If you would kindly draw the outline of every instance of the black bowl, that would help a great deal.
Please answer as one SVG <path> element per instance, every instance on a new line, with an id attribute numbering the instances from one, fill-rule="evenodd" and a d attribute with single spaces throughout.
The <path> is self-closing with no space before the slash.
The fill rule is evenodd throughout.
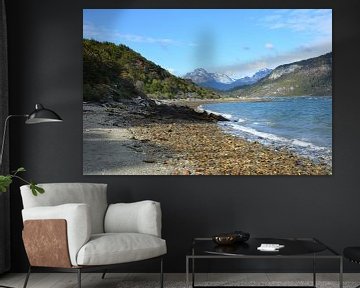
<path id="1" fill-rule="evenodd" d="M 212 239 L 216 244 L 221 245 L 231 245 L 237 242 L 237 237 L 235 234 L 229 233 L 224 233 L 222 234 L 216 235 L 212 237 Z"/>
<path id="2" fill-rule="evenodd" d="M 212 239 L 216 244 L 221 245 L 231 245 L 237 243 L 241 243 L 246 241 L 250 238 L 250 234 L 246 232 L 240 231 L 235 231 L 233 232 L 227 233 L 223 233 L 213 236 Z"/>

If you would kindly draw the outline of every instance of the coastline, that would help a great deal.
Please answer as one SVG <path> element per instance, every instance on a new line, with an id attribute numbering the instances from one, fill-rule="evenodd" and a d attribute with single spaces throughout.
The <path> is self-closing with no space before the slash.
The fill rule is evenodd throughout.
<path id="1" fill-rule="evenodd" d="M 297 156 L 286 151 L 277 151 L 256 142 L 250 142 L 223 132 L 215 121 L 207 121 L 196 119 L 187 119 L 176 117 L 163 117 L 154 113 L 138 112 L 133 104 L 116 103 L 112 105 L 84 104 L 84 174 L 91 175 L 230 175 L 331 175 L 331 167 L 324 164 L 316 164 L 306 158 Z M 194 101 L 171 101 L 171 105 L 184 105 L 193 108 L 205 103 L 226 102 L 217 100 L 209 100 Z M 226 99 L 230 101 L 242 101 L 242 99 Z"/>
<path id="2" fill-rule="evenodd" d="M 156 100 L 157 102 L 168 105 L 171 105 L 186 106 L 195 110 L 197 110 L 199 106 L 206 104 L 224 103 L 239 102 L 260 102 L 271 101 L 270 99 L 266 99 L 258 97 L 251 97 L 253 98 L 245 97 L 226 97 L 228 98 L 208 99 L 188 99 L 190 98 L 185 99 L 163 100 Z"/>
<path id="3" fill-rule="evenodd" d="M 300 157 L 304 157 L 309 159 L 315 163 L 323 163 L 332 168 L 332 150 L 328 143 L 314 142 L 318 139 L 312 139 L 313 135 L 307 135 L 305 130 L 301 136 L 309 140 L 304 140 L 297 135 L 289 134 L 283 134 L 264 129 L 262 130 L 255 126 L 248 125 L 252 123 L 258 124 L 258 118 L 252 119 L 252 115 L 246 112 L 238 114 L 233 110 L 229 112 L 225 109 L 213 108 L 211 104 L 225 104 L 224 107 L 233 107 L 233 103 L 238 104 L 246 102 L 277 102 L 279 98 L 268 98 L 264 99 L 254 98 L 247 98 L 245 102 L 243 98 L 235 102 L 232 98 L 230 101 L 203 102 L 197 102 L 198 107 L 194 108 L 200 112 L 206 111 L 218 115 L 222 115 L 231 122 L 220 122 L 218 123 L 224 133 L 230 134 L 250 142 L 258 142 L 273 150 L 283 150 L 294 154 Z M 300 99 L 321 99 L 332 98 L 328 96 L 311 97 L 313 96 L 299 96 Z M 267 103 L 263 104 L 256 104 L 257 109 L 261 109 L 262 105 L 272 105 Z M 286 119 L 281 125 L 286 128 L 287 120 Z M 291 97 L 280 97 L 284 99 L 294 99 Z M 328 135 L 324 135 L 324 139 L 328 139 Z M 272 119 L 269 119 L 267 123 L 271 123 Z M 323 136 L 316 135 L 319 139 Z M 292 125 L 299 125 L 293 122 Z M 208 103 L 211 105 L 202 105 Z M 312 114 L 306 117 L 312 117 Z M 303 123 L 304 126 L 309 123 Z M 317 127 L 314 129 L 322 129 Z M 323 103 L 321 106 L 324 109 Z"/>

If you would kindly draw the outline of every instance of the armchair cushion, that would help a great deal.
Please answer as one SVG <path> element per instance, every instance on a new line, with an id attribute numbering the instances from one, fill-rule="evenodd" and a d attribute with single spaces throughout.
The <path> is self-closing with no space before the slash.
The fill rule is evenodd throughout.
<path id="1" fill-rule="evenodd" d="M 166 254 L 166 241 L 160 238 L 151 235 L 136 233 L 106 233 L 102 234 L 96 234 L 92 235 L 89 241 L 82 247 L 78 253 L 77 260 L 77 265 L 104 265 L 130 262 L 148 259 Z"/>
<path id="2" fill-rule="evenodd" d="M 161 212 L 160 203 L 154 201 L 147 200 L 139 202 L 129 203 L 110 204 L 106 213 L 104 225 L 105 233 L 139 233 L 148 234 L 161 237 Z"/>
<path id="3" fill-rule="evenodd" d="M 107 202 L 107 184 L 89 183 L 47 183 L 38 185 L 44 189 L 45 193 L 35 198 L 32 194 L 29 185 L 20 186 L 24 209 L 35 207 L 46 206 L 53 206 L 71 203 L 83 203 L 89 205 L 92 227 L 92 233 L 104 233 L 104 228 L 103 223 L 106 210 L 108 205 Z"/>
<path id="4" fill-rule="evenodd" d="M 23 220 L 56 219 L 65 219 L 67 224 L 67 235 L 69 252 L 70 256 L 71 264 L 75 266 L 77 265 L 76 256 L 80 248 L 90 239 L 91 231 L 91 221 L 89 209 L 88 205 L 84 204 L 76 204 L 67 204 L 47 207 L 49 206 L 36 207 L 24 209 L 22 211 Z M 34 239 L 35 242 L 39 239 Z"/>

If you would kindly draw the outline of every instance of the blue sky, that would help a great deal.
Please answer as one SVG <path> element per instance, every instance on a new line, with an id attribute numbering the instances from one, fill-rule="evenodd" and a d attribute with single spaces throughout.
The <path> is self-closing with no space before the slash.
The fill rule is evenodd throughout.
<path id="1" fill-rule="evenodd" d="M 168 70 L 175 75 L 180 76 L 192 71 L 196 68 L 204 68 L 210 72 L 217 72 L 224 73 L 234 78 L 238 78 L 251 75 L 260 69 L 267 68 L 274 68 L 279 65 L 318 56 L 332 51 L 332 9 L 327 9 L 84 9 L 83 14 L 83 37 L 103 41 L 108 41 L 118 44 L 124 44 L 138 52 L 148 59 Z"/>

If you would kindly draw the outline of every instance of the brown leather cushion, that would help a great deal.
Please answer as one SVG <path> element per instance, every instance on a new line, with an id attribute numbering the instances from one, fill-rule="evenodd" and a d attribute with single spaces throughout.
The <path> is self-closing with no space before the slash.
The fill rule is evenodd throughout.
<path id="1" fill-rule="evenodd" d="M 52 267 L 64 267 L 69 268 L 71 265 L 68 248 L 67 235 L 67 227 L 66 220 L 62 219 L 47 219 L 45 220 L 27 220 L 24 222 L 23 237 L 24 246 L 31 266 Z"/>

